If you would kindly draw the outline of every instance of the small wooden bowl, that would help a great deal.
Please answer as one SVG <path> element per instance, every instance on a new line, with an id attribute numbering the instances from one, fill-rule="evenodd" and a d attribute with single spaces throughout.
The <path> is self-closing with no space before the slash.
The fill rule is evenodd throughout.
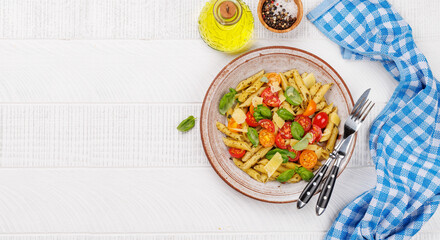
<path id="1" fill-rule="evenodd" d="M 293 25 L 290 27 L 286 29 L 282 30 L 275 29 L 268 26 L 264 20 L 262 16 L 262 11 L 263 3 L 266 1 L 264 0 L 259 0 L 258 8 L 257 10 L 258 18 L 265 28 L 273 32 L 278 33 L 284 33 L 288 32 L 292 30 L 298 26 L 302 19 L 303 13 L 303 5 L 301 0 L 293 0 L 296 4 L 298 8 L 297 18 Z"/>

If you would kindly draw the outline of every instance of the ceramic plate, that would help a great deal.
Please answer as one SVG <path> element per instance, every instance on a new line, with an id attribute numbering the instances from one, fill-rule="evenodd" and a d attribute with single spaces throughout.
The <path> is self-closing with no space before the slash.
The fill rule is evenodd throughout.
<path id="1" fill-rule="evenodd" d="M 277 203 L 295 202 L 306 185 L 305 181 L 293 184 L 282 184 L 275 181 L 264 183 L 257 182 L 237 167 L 230 158 L 228 151 L 222 140 L 223 134 L 216 129 L 216 120 L 226 124 L 226 117 L 220 114 L 218 110 L 219 101 L 223 95 L 227 92 L 230 87 L 235 88 L 237 84 L 241 81 L 263 69 L 267 72 L 282 72 L 293 69 L 298 69 L 300 73 L 306 72 L 313 73 L 318 81 L 324 83 L 335 83 L 325 97 L 328 102 L 333 102 L 338 108 L 338 112 L 343 124 L 354 104 L 350 93 L 345 83 L 336 71 L 328 64 L 323 60 L 313 54 L 303 50 L 294 48 L 273 46 L 257 49 L 246 53 L 236 58 L 223 68 L 213 81 L 206 94 L 202 107 L 200 120 L 201 134 L 203 146 L 206 154 L 212 166 L 217 173 L 225 182 L 238 191 L 252 198 L 263 201 Z M 339 174 L 342 172 L 348 163 L 353 152 L 355 144 L 352 144 L 348 155 L 343 163 Z M 342 133 L 342 123 L 339 130 Z"/>

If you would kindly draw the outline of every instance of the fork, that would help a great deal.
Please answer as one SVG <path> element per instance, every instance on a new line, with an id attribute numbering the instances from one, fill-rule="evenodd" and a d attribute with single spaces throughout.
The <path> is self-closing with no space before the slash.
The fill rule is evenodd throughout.
<path id="1" fill-rule="evenodd" d="M 341 162 L 345 157 L 350 146 L 355 132 L 359 129 L 362 123 L 375 104 L 367 99 L 370 89 L 367 89 L 361 96 L 354 106 L 349 116 L 344 125 L 344 133 L 342 141 L 338 144 L 330 155 L 328 160 L 320 168 L 311 181 L 310 181 L 301 194 L 297 203 L 299 209 L 305 206 L 310 200 L 319 187 L 331 163 L 335 160 L 337 161 L 332 168 L 328 177 L 324 185 L 323 192 L 320 194 L 316 208 L 316 212 L 318 216 L 323 213 L 327 205 L 334 187 L 335 182 Z"/>

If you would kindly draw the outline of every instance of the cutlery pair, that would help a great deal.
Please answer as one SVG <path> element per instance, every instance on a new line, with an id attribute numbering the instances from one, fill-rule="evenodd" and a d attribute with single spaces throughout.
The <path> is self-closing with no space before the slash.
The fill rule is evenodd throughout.
<path id="1" fill-rule="evenodd" d="M 374 105 L 368 98 L 367 98 L 371 89 L 367 89 L 358 100 L 354 106 L 352 111 L 349 116 L 344 125 L 344 129 L 343 138 L 341 142 L 337 144 L 335 148 L 326 161 L 324 165 L 322 165 L 311 181 L 307 185 L 301 194 L 297 203 L 297 208 L 300 209 L 304 207 L 310 200 L 319 187 L 328 169 L 333 162 L 335 162 L 322 187 L 322 192 L 320 193 L 316 207 L 316 214 L 319 216 L 324 212 L 329 202 L 336 180 L 340 165 L 348 152 L 348 151 L 354 138 L 354 134 L 356 133 Z"/>

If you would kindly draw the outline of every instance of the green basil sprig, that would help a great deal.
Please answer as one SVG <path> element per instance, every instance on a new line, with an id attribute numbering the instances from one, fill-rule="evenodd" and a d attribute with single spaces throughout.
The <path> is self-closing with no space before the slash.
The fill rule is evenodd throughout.
<path id="1" fill-rule="evenodd" d="M 254 108 L 254 113 L 253 115 L 257 122 L 263 119 L 270 119 L 272 118 L 272 114 L 271 110 L 267 107 L 261 104 Z"/>
<path id="2" fill-rule="evenodd" d="M 306 181 L 310 181 L 314 176 L 313 172 L 303 167 L 299 167 L 296 171 L 300 176 L 302 179 Z M 280 175 L 281 177 L 281 174 Z"/>
<path id="3" fill-rule="evenodd" d="M 302 101 L 302 97 L 301 96 L 297 90 L 291 86 L 287 87 L 285 92 L 284 94 L 286 98 L 286 101 L 291 104 L 295 106 L 300 105 Z"/>
<path id="4" fill-rule="evenodd" d="M 261 82 L 268 83 L 268 78 L 265 76 L 263 76 L 260 80 Z"/>
<path id="5" fill-rule="evenodd" d="M 281 108 L 277 110 L 277 112 L 278 116 L 284 120 L 289 121 L 290 121 L 294 120 L 294 115 L 290 112 L 284 108 Z"/>
<path id="6" fill-rule="evenodd" d="M 194 116 L 190 116 L 184 120 L 178 125 L 177 130 L 181 131 L 182 132 L 186 132 L 193 128 L 194 127 L 196 118 Z"/>
<path id="7" fill-rule="evenodd" d="M 254 146 L 258 146 L 259 142 L 259 140 L 258 133 L 256 129 L 251 127 L 248 127 L 247 134 L 248 138 L 253 145 Z"/>
<path id="8" fill-rule="evenodd" d="M 268 119 L 272 118 L 272 114 L 271 110 L 267 107 L 261 104 L 259 105 L 258 105 L 256 109 L 257 109 L 256 111 L 260 113 L 264 118 Z"/>
<path id="9" fill-rule="evenodd" d="M 299 151 L 306 149 L 309 143 L 309 140 L 313 138 L 312 134 L 311 133 L 307 133 L 303 138 L 292 147 L 294 150 Z"/>
<path id="10" fill-rule="evenodd" d="M 236 93 L 237 93 L 235 89 L 231 88 L 230 88 L 228 93 L 225 94 L 221 99 L 219 105 L 219 112 L 223 115 L 233 106 L 235 98 Z"/>
<path id="11" fill-rule="evenodd" d="M 272 160 L 271 159 L 276 153 L 280 153 L 281 157 L 282 155 L 283 163 L 287 163 L 289 159 L 289 157 L 293 159 L 296 157 L 296 154 L 287 150 L 278 148 L 277 148 L 270 150 L 265 156 L 268 160 Z"/>
<path id="12" fill-rule="evenodd" d="M 286 182 L 291 179 L 294 175 L 295 174 L 295 170 L 294 169 L 291 169 L 287 170 L 281 173 L 276 179 L 278 181 L 282 183 Z"/>
<path id="13" fill-rule="evenodd" d="M 292 122 L 291 127 L 291 133 L 294 139 L 301 140 L 301 138 L 302 138 L 304 134 L 304 130 L 302 126 L 297 122 L 295 121 L 296 122 Z"/>

